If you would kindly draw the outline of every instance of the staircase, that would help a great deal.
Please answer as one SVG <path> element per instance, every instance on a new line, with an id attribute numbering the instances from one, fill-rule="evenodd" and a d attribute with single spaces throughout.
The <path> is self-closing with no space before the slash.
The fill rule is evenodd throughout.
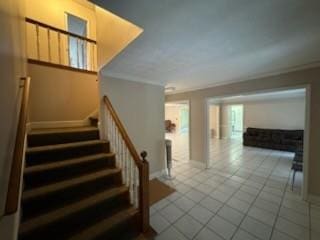
<path id="1" fill-rule="evenodd" d="M 144 239 L 139 228 L 139 210 L 130 205 L 129 190 L 122 182 L 121 169 L 116 167 L 116 155 L 110 151 L 110 143 L 99 139 L 99 130 L 93 126 L 84 128 L 60 129 L 33 131 L 27 135 L 28 145 L 25 162 L 24 183 L 21 203 L 22 209 L 22 220 L 19 231 L 19 239 L 24 240 L 52 240 L 72 239 L 77 240 L 106 239 L 110 240 L 117 239 Z"/>

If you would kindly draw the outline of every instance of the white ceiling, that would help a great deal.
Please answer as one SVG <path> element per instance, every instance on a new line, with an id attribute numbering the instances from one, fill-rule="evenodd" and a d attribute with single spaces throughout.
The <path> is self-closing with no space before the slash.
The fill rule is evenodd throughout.
<path id="1" fill-rule="evenodd" d="M 221 103 L 238 103 L 254 101 L 262 101 L 269 100 L 284 99 L 301 98 L 305 98 L 306 94 L 306 90 L 304 89 L 294 89 L 292 90 L 287 90 L 268 92 L 260 93 L 248 94 L 233 96 L 214 98 L 210 99 L 210 103 L 216 104 Z"/>
<path id="2" fill-rule="evenodd" d="M 176 87 L 176 91 L 192 89 L 244 80 L 253 77 L 288 71 L 301 67 L 318 64 L 320 60 L 320 0 L 172 0 L 94 0 L 92 1 L 143 28 L 144 32 L 109 64 L 103 68 L 103 75 L 136 81 Z"/>

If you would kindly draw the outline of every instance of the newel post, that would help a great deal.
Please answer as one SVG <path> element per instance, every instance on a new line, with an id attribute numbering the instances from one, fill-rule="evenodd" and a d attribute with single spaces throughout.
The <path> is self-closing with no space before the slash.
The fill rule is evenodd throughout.
<path id="1" fill-rule="evenodd" d="M 148 232 L 149 230 L 149 164 L 147 160 L 146 159 L 147 155 L 147 151 L 142 151 L 144 152 L 141 152 L 142 161 L 140 179 L 140 190 L 139 188 L 140 193 L 140 197 L 139 202 L 140 200 L 141 220 L 142 232 Z"/>

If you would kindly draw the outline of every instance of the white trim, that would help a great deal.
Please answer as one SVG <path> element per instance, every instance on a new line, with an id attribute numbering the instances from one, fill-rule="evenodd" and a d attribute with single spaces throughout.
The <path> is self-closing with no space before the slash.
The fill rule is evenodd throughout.
<path id="1" fill-rule="evenodd" d="M 85 119 L 81 120 L 61 121 L 47 121 L 35 122 L 31 122 L 27 124 L 28 130 L 29 131 L 32 129 L 54 128 L 59 128 L 78 127 L 84 127 L 90 125 L 90 121 L 89 119 L 90 117 L 99 115 L 99 109 L 96 109 L 88 115 Z"/>
<path id="2" fill-rule="evenodd" d="M 86 119 L 84 120 L 65 121 L 52 121 L 34 122 L 30 122 L 29 125 L 31 129 L 35 129 L 52 128 L 57 128 L 76 127 L 82 127 L 90 125 L 90 123 L 88 119 Z"/>
<path id="3" fill-rule="evenodd" d="M 209 147 L 211 134 L 210 127 L 210 103 L 208 98 L 205 99 L 204 112 L 204 130 L 205 132 L 203 142 L 204 140 L 204 145 L 203 143 L 204 149 L 203 148 L 204 155 L 204 159 L 206 159 L 204 164 L 204 168 L 209 168 L 210 166 L 210 152 L 209 154 L 210 145 Z"/>
<path id="4" fill-rule="evenodd" d="M 165 90 L 166 83 L 157 83 L 144 80 L 137 79 L 135 78 L 131 78 L 129 79 L 125 76 L 124 76 L 117 74 L 110 74 L 109 72 L 107 73 L 104 72 L 103 69 L 106 64 L 105 64 L 100 68 L 99 72 L 101 72 L 102 79 L 103 78 L 110 78 L 117 79 L 125 81 L 130 81 L 136 83 L 144 84 L 148 84 L 150 85 L 163 87 L 164 92 Z M 111 62 L 113 60 L 112 58 Z M 107 71 L 106 69 L 105 71 Z"/>
<path id="5" fill-rule="evenodd" d="M 318 205 L 320 206 L 320 196 L 318 196 L 310 194 L 309 196 L 308 194 L 308 199 L 307 199 L 309 203 L 313 204 Z"/>
<path id="6" fill-rule="evenodd" d="M 191 157 L 191 150 L 192 152 L 191 145 L 191 137 L 192 139 L 191 133 L 192 135 L 191 128 L 191 122 L 192 124 L 191 115 L 191 110 L 192 112 L 191 104 L 191 100 L 187 99 L 189 100 L 170 101 L 165 101 L 164 107 L 167 104 L 175 104 L 173 103 L 182 104 L 186 104 L 188 107 L 188 139 L 189 150 L 188 154 L 190 160 Z M 164 110 L 166 111 L 165 108 Z M 166 163 L 166 158 L 165 161 Z"/>
<path id="7" fill-rule="evenodd" d="M 99 116 L 99 108 L 96 109 L 89 114 L 87 116 L 85 119 L 89 119 L 91 117 Z"/>
<path id="8" fill-rule="evenodd" d="M 303 176 L 302 195 L 302 199 L 307 201 L 308 195 L 309 175 L 309 160 L 310 162 L 309 155 L 310 141 L 309 136 L 310 138 L 310 119 L 311 113 L 310 109 L 311 105 L 311 89 L 310 85 L 308 85 L 304 88 L 306 89 L 305 96 L 305 122 L 304 135 L 303 164 Z"/>
<path id="9" fill-rule="evenodd" d="M 201 162 L 193 160 L 189 160 L 190 165 L 197 168 L 202 169 L 206 169 L 206 167 L 207 167 L 205 162 Z"/>
<path id="10" fill-rule="evenodd" d="M 150 174 L 149 176 L 149 180 L 151 180 L 162 176 L 166 173 L 166 169 L 161 169 L 163 170 L 157 171 L 155 172 Z"/>

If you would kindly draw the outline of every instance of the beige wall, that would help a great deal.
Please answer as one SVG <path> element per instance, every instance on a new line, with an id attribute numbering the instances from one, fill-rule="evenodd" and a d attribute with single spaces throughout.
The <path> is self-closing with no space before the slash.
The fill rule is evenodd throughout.
<path id="1" fill-rule="evenodd" d="M 98 68 L 100 69 L 108 63 L 119 53 L 131 42 L 141 34 L 143 30 L 137 26 L 97 6 L 96 5 L 97 25 L 97 39 L 99 51 L 98 52 Z"/>
<path id="2" fill-rule="evenodd" d="M 55 68 L 33 64 L 28 64 L 28 72 L 32 79 L 31 83 L 30 98 L 30 112 L 29 117 L 30 122 L 63 121 L 71 121 L 84 120 L 92 113 L 98 109 L 99 101 L 99 93 L 98 88 L 97 75 L 90 74 Z"/>
<path id="3" fill-rule="evenodd" d="M 309 160 L 309 194 L 320 196 L 320 176 L 319 172 L 320 166 L 320 150 L 319 146 L 320 138 L 320 131 L 318 131 L 319 127 L 320 117 L 319 105 L 320 101 L 320 68 L 312 68 L 314 69 L 302 70 L 280 75 L 267 77 L 260 79 L 251 80 L 215 87 L 166 96 L 166 101 L 190 100 L 191 104 L 191 159 L 202 162 L 205 162 L 206 151 L 205 144 L 205 129 L 200 127 L 206 123 L 205 116 L 205 103 L 207 98 L 235 95 L 268 90 L 292 88 L 309 85 L 311 90 L 310 107 L 310 138 L 309 151 L 310 155 Z"/>
<path id="4" fill-rule="evenodd" d="M 18 116 L 21 100 L 21 92 L 19 88 L 20 78 L 26 76 L 25 41 L 25 31 L 23 18 L 25 11 L 25 2 L 22 0 L 12 0 L 10 1 L 0 1 L 0 24 L 1 28 L 0 41 L 0 71 L 1 75 L 0 88 L 0 110 L 1 114 L 0 137 L 0 231 L 1 239 L 16 239 L 17 228 L 19 219 L 19 212 L 13 215 L 3 217 L 8 184 L 8 180 L 12 162 L 13 151 L 17 125 L 18 121 Z"/>
<path id="5" fill-rule="evenodd" d="M 209 108 L 209 123 L 210 133 L 210 137 L 215 138 L 220 138 L 220 106 L 218 105 L 210 105 Z"/>
<path id="6" fill-rule="evenodd" d="M 95 6 L 92 4 L 84 0 L 47 0 L 43 1 L 35 0 L 27 0 L 26 9 L 26 16 L 33 19 L 56 27 L 62 29 L 67 30 L 66 22 L 66 18 L 65 14 L 69 13 L 84 19 L 88 21 L 88 38 L 96 39 L 96 21 Z"/>
<path id="7" fill-rule="evenodd" d="M 244 103 L 244 130 L 248 127 L 264 128 L 277 129 L 305 129 L 305 98 L 291 98 L 289 99 L 274 100 L 268 101 L 250 102 Z"/>
<path id="8" fill-rule="evenodd" d="M 147 159 L 150 164 L 150 173 L 154 173 L 163 169 L 164 167 L 164 136 L 165 132 L 164 127 L 164 87 L 158 86 L 112 78 L 102 77 L 100 81 L 100 90 L 101 96 L 108 95 L 112 103 L 138 152 L 145 150 L 149 153 Z"/>
<path id="9" fill-rule="evenodd" d="M 251 101 L 227 103 L 221 105 L 222 115 L 223 115 L 221 125 L 222 130 L 223 128 L 222 138 L 228 138 L 230 133 L 229 114 L 229 106 L 237 104 L 243 104 L 243 113 L 244 121 L 243 123 L 244 131 L 249 127 L 259 128 L 278 129 L 304 129 L 305 125 L 305 97 L 294 97 L 296 98 L 276 99 L 268 99 L 255 101 Z"/>
<path id="10" fill-rule="evenodd" d="M 66 21 L 66 12 L 84 19 L 88 21 L 88 37 L 97 41 L 97 46 L 98 50 L 91 44 L 87 42 L 87 63 L 91 70 L 99 70 L 109 62 L 119 53 L 132 41 L 141 34 L 143 30 L 130 22 L 115 15 L 110 12 L 92 4 L 84 0 L 48 0 L 44 1 L 32 0 L 28 0 L 27 13 L 28 17 L 55 27 L 62 29 L 67 30 Z M 34 59 L 38 59 L 38 46 L 39 46 L 40 60 L 45 61 L 49 61 L 48 38 L 47 30 L 43 28 L 39 28 L 39 45 L 37 43 L 37 35 L 35 25 L 27 24 L 27 40 L 28 57 Z M 69 65 L 68 44 L 68 40 L 66 35 L 61 34 L 58 41 L 58 36 L 55 32 L 51 31 L 50 40 L 50 62 L 57 63 L 65 65 Z"/>

